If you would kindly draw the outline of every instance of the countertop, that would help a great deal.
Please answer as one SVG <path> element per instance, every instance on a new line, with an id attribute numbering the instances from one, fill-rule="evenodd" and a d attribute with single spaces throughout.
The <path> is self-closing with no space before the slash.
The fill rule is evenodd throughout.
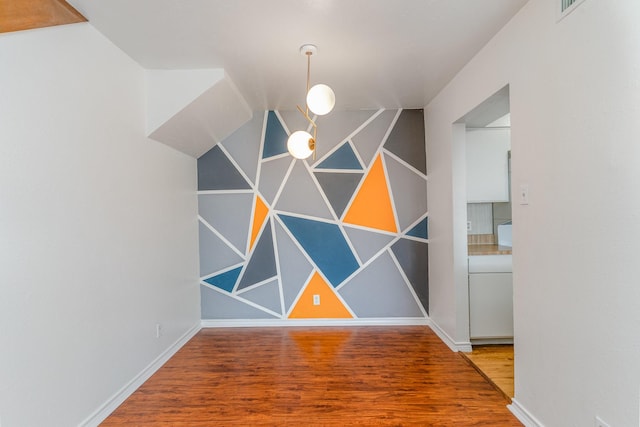
<path id="1" fill-rule="evenodd" d="M 468 245 L 468 256 L 485 255 L 508 255 L 512 254 L 512 248 L 508 246 L 500 246 L 496 244 L 475 244 L 471 245 Z"/>

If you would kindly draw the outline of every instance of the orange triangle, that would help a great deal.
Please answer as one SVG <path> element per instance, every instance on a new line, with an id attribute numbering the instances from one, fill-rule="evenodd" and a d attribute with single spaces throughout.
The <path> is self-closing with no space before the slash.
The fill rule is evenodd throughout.
<path id="1" fill-rule="evenodd" d="M 332 287 L 324 281 L 319 274 L 315 272 L 289 316 L 289 318 L 352 318 L 352 316 L 335 293 Z M 320 305 L 314 305 L 314 296 L 319 296 Z"/>
<path id="2" fill-rule="evenodd" d="M 254 212 L 250 243 L 249 250 L 251 250 L 256 240 L 256 238 L 263 224 L 268 213 L 268 208 L 261 198 L 257 195 L 255 200 L 256 200 Z"/>
<path id="3" fill-rule="evenodd" d="M 379 154 L 363 183 L 358 193 L 352 203 L 344 219 L 345 224 L 346 223 L 397 233 L 397 228 L 395 219 L 381 157 Z"/>

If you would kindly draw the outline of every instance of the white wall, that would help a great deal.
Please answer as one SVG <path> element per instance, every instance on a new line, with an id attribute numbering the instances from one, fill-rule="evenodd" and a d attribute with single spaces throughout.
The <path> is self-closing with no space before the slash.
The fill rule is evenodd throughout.
<path id="1" fill-rule="evenodd" d="M 0 418 L 2 426 L 71 426 L 82 422 L 188 331 L 199 323 L 196 175 L 196 160 L 145 138 L 144 71 L 87 23 L 0 35 L 0 380 Z M 158 340 L 155 336 L 155 323 L 163 323 L 164 333 Z"/>
<path id="2" fill-rule="evenodd" d="M 596 413 L 613 427 L 639 426 L 640 348 L 640 290 L 637 261 L 640 232 L 640 143 L 637 139 L 640 107 L 640 2 L 629 0 L 618 2 L 587 0 L 564 19 L 557 23 L 556 0 L 532 0 L 456 77 L 426 108 L 427 141 L 430 177 L 428 187 L 430 214 L 430 279 L 431 319 L 455 340 L 464 341 L 466 325 L 456 302 L 463 300 L 467 281 L 463 274 L 466 232 L 460 223 L 459 206 L 464 195 L 460 182 L 460 156 L 451 124 L 503 86 L 510 84 L 512 131 L 512 181 L 514 193 L 523 182 L 530 186 L 530 205 L 513 204 L 516 406 L 539 420 L 545 426 L 592 426 Z"/>

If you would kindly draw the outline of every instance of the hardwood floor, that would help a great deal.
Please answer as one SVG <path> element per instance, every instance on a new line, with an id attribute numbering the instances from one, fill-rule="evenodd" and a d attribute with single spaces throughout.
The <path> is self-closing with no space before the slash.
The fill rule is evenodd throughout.
<path id="1" fill-rule="evenodd" d="M 107 419 L 102 426 L 247 426 L 264 425 L 319 426 L 372 425 L 457 426 L 521 426 L 506 407 L 507 401 L 475 369 L 454 353 L 427 327 L 405 327 L 295 328 L 239 328 L 203 329 Z"/>
<path id="2" fill-rule="evenodd" d="M 471 362 L 477 369 L 477 370 L 491 382 L 502 392 L 509 401 L 514 395 L 514 354 L 513 345 L 484 345 L 482 346 L 473 346 L 473 351 L 470 353 L 462 353 L 460 354 Z"/>

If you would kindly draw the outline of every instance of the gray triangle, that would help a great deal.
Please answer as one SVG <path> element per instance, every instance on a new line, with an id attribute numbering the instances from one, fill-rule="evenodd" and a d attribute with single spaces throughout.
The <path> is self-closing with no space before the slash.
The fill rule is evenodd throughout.
<path id="1" fill-rule="evenodd" d="M 249 184 L 217 144 L 216 146 L 197 159 L 198 190 L 227 190 L 248 189 L 252 188 Z"/>
<path id="2" fill-rule="evenodd" d="M 428 283 L 428 243 L 406 239 L 400 239 L 392 246 L 392 250 L 425 309 L 428 313 L 429 306 Z"/>
<path id="3" fill-rule="evenodd" d="M 426 154 L 424 120 L 423 110 L 417 109 L 415 110 L 403 110 L 400 115 L 384 146 L 384 147 L 415 168 L 419 171 L 426 175 Z"/>
<path id="4" fill-rule="evenodd" d="M 206 221 L 241 252 L 245 253 L 254 195 L 250 194 L 202 194 L 198 196 L 198 208 L 200 216 Z"/>
<path id="5" fill-rule="evenodd" d="M 317 118 L 316 123 L 318 127 L 316 146 L 316 158 L 321 159 L 334 147 L 343 141 L 376 112 L 373 110 L 360 110 L 358 111 L 345 111 L 335 112 Z"/>
<path id="6" fill-rule="evenodd" d="M 283 179 L 292 161 L 296 160 L 287 155 L 286 157 L 276 158 L 272 160 L 266 160 L 262 162 L 259 183 L 259 190 L 267 202 L 267 203 L 272 204 L 277 193 L 283 183 Z"/>
<path id="7" fill-rule="evenodd" d="M 238 285 L 237 290 L 239 290 L 260 282 L 277 275 L 277 271 L 275 261 L 275 256 L 273 244 L 273 239 L 271 229 L 271 222 L 269 221 L 266 225 L 259 238 L 252 253 Z"/>
<path id="8" fill-rule="evenodd" d="M 338 291 L 347 304 L 359 318 L 419 317 L 424 316 L 404 279 L 386 250 L 382 255 L 361 271 Z"/>
<path id="9" fill-rule="evenodd" d="M 238 164 L 253 183 L 255 184 L 257 169 L 264 117 L 262 114 L 254 114 L 251 120 L 222 141 L 221 143 L 231 156 Z"/>
<path id="10" fill-rule="evenodd" d="M 276 204 L 276 209 L 283 211 L 299 214 L 303 214 L 328 219 L 332 219 L 333 217 L 316 184 L 302 161 L 297 161 L 291 173 Z"/>
<path id="11" fill-rule="evenodd" d="M 360 259 L 363 263 L 367 261 L 392 241 L 397 236 L 370 231 L 345 226 L 344 229 L 348 237 L 356 251 Z"/>
<path id="12" fill-rule="evenodd" d="M 370 164 L 381 145 L 382 145 L 383 139 L 389 129 L 393 120 L 397 113 L 397 110 L 386 110 L 379 115 L 370 123 L 351 139 L 352 142 L 366 166 Z"/>
<path id="13" fill-rule="evenodd" d="M 201 284 L 201 318 L 205 320 L 210 319 L 272 319 L 276 317 L 252 306 L 236 299 L 230 295 L 219 292 Z"/>
<path id="14" fill-rule="evenodd" d="M 427 187 L 426 178 L 419 175 L 414 171 L 408 168 L 390 156 L 385 155 L 385 163 L 388 177 L 400 227 L 403 231 L 421 217 L 427 212 Z"/>
<path id="15" fill-rule="evenodd" d="M 199 246 L 200 268 L 200 277 L 206 276 L 225 268 L 239 263 L 244 261 L 241 257 L 228 246 L 217 236 L 202 223 L 199 220 Z"/>
<path id="16" fill-rule="evenodd" d="M 309 126 L 309 123 L 306 119 L 297 109 L 293 111 L 278 111 L 287 128 L 288 128 L 289 134 L 299 130 L 307 130 Z"/>
<path id="17" fill-rule="evenodd" d="M 274 312 L 282 314 L 279 285 L 277 278 L 275 280 L 261 285 L 246 291 L 238 295 L 243 298 L 253 302 Z"/>
<path id="18" fill-rule="evenodd" d="M 363 175 L 362 173 L 339 173 L 317 172 L 315 175 L 318 181 L 338 218 L 342 216 L 344 210 L 351 199 L 356 188 L 360 182 Z"/>
<path id="19" fill-rule="evenodd" d="M 309 276 L 313 268 L 307 259 L 287 233 L 277 221 L 275 221 L 277 248 L 279 261 L 280 273 L 283 290 L 283 297 L 285 305 L 285 313 L 289 310 Z"/>

